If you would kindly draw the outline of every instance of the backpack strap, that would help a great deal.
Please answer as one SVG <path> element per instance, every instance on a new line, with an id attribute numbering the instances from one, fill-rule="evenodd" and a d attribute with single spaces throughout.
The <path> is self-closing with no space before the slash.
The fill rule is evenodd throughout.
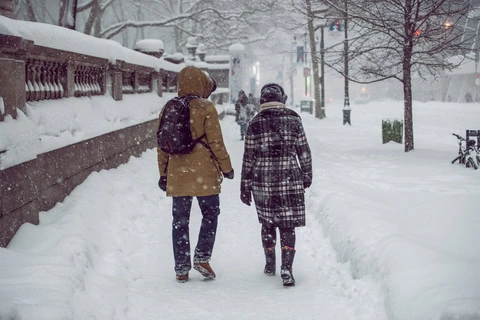
<path id="1" fill-rule="evenodd" d="M 200 139 L 202 139 L 206 137 L 206 134 L 203 134 L 202 136 L 196 139 L 195 138 L 196 143 L 199 143 L 207 149 L 209 150 L 213 158 L 216 159 L 216 158 L 212 151 L 210 146 L 205 142 Z M 183 98 L 185 98 L 187 103 L 188 103 L 188 107 L 191 100 L 196 99 L 200 99 L 202 98 L 196 95 L 188 95 Z"/>
<path id="2" fill-rule="evenodd" d="M 188 95 L 181 97 L 176 97 L 180 100 L 182 100 L 189 108 L 189 105 L 191 101 L 192 100 L 197 99 L 201 99 L 201 97 L 197 95 Z"/>
<path id="3" fill-rule="evenodd" d="M 214 156 L 213 152 L 210 146 L 205 142 L 200 139 L 202 139 L 206 137 L 206 134 L 203 134 L 202 136 L 197 139 L 196 138 L 196 142 L 200 144 L 210 151 L 212 154 L 212 156 Z"/>
<path id="4" fill-rule="evenodd" d="M 183 97 L 180 97 L 186 100 L 184 101 L 186 102 L 188 107 L 190 107 L 189 103 L 190 105 L 191 100 L 197 99 L 201 99 L 201 97 L 197 95 L 187 95 Z M 200 143 L 201 144 L 205 147 L 211 151 L 211 149 L 208 144 L 200 140 L 207 136 L 204 133 L 202 136 L 196 139 L 195 140 L 196 143 Z"/>
<path id="5" fill-rule="evenodd" d="M 200 137 L 201 138 L 196 139 L 197 143 L 199 143 L 209 150 L 211 151 L 211 147 L 205 142 L 200 140 L 202 139 L 207 136 L 205 135 L 207 134 L 205 134 Z"/>

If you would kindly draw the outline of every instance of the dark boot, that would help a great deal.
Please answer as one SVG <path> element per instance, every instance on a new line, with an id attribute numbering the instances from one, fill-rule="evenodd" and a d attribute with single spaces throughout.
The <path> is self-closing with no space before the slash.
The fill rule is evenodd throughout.
<path id="1" fill-rule="evenodd" d="M 295 280 L 293 276 L 292 269 L 295 253 L 295 249 L 291 247 L 284 246 L 283 248 L 282 246 L 282 260 L 281 273 L 281 277 L 283 280 L 283 285 L 286 286 L 295 286 Z"/>
<path id="2" fill-rule="evenodd" d="M 264 248 L 266 263 L 264 270 L 265 275 L 274 276 L 276 271 L 276 262 L 275 247 L 271 247 L 273 248 Z"/>

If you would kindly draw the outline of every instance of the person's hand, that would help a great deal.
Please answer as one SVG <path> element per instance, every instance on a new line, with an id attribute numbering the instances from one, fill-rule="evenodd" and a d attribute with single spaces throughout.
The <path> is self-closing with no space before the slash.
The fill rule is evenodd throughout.
<path id="1" fill-rule="evenodd" d="M 233 179 L 234 177 L 234 170 L 232 169 L 233 170 L 227 173 L 223 173 L 223 176 L 228 179 Z"/>
<path id="2" fill-rule="evenodd" d="M 251 192 L 249 191 L 241 191 L 241 196 L 240 194 L 241 201 L 245 204 L 249 206 L 251 205 Z"/>
<path id="3" fill-rule="evenodd" d="M 304 179 L 303 184 L 305 189 L 309 188 L 310 187 L 312 183 L 312 179 L 309 177 L 304 177 Z"/>
<path id="4" fill-rule="evenodd" d="M 167 177 L 165 176 L 161 176 L 158 183 L 159 187 L 162 191 L 166 191 L 167 181 Z"/>

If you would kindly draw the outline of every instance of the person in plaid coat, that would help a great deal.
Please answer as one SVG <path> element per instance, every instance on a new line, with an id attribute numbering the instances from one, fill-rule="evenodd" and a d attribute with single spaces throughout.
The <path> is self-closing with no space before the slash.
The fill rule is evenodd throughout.
<path id="1" fill-rule="evenodd" d="M 250 206 L 253 196 L 259 221 L 262 225 L 261 231 L 262 245 L 265 251 L 266 263 L 264 271 L 267 275 L 275 275 L 275 262 L 276 228 L 279 228 L 282 258 L 281 275 L 284 286 L 292 286 L 296 284 L 292 272 L 292 268 L 295 252 L 295 228 L 306 226 L 304 190 L 312 184 L 312 165 L 311 154 L 300 116 L 294 111 L 285 106 L 287 97 L 280 85 L 272 83 L 264 86 L 261 91 L 260 104 L 260 111 L 250 122 L 246 133 L 241 178 L 241 201 Z"/>

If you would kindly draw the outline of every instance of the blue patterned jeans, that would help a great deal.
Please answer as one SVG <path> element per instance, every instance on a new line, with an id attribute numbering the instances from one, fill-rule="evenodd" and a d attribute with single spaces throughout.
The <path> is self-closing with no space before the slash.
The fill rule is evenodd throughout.
<path id="1" fill-rule="evenodd" d="M 177 274 L 186 274 L 191 268 L 189 226 L 190 215 L 193 197 L 188 196 L 182 197 L 173 197 L 172 213 L 173 217 L 172 226 L 172 236 L 173 250 L 175 262 L 175 270 Z M 219 204 L 219 195 L 212 195 L 210 196 L 196 197 L 203 216 L 198 236 L 198 240 L 194 255 L 194 262 L 208 262 L 211 257 L 215 241 L 218 219 L 220 213 Z"/>

